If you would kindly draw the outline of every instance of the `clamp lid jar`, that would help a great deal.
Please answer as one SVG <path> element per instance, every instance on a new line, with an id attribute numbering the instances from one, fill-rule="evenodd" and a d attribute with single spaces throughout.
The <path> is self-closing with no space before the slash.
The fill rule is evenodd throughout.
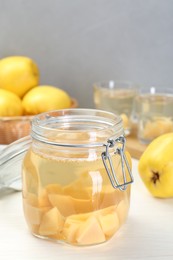
<path id="1" fill-rule="evenodd" d="M 93 245 L 105 242 L 111 238 L 122 225 L 127 217 L 130 201 L 130 185 L 133 181 L 130 166 L 131 162 L 129 154 L 125 150 L 125 141 L 121 118 L 109 112 L 92 109 L 67 109 L 65 110 L 53 111 L 36 116 L 32 121 L 31 137 L 32 141 L 24 157 L 22 167 L 22 175 L 23 187 L 22 189 L 24 214 L 28 225 L 33 235 L 42 238 L 59 241 L 78 246 Z"/>

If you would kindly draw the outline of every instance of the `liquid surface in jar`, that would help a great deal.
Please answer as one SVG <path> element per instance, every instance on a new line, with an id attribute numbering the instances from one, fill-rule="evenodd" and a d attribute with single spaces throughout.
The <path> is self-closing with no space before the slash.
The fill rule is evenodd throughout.
<path id="1" fill-rule="evenodd" d="M 64 241 L 70 244 L 77 245 L 88 245 L 101 243 L 111 238 L 124 222 L 128 214 L 129 204 L 130 188 L 123 192 L 113 188 L 107 175 L 101 158 L 90 159 L 84 158 L 63 158 L 56 155 L 56 159 L 49 156 L 42 155 L 29 150 L 25 157 L 23 165 L 23 205 L 26 220 L 33 234 L 40 237 Z M 115 158 L 114 165 L 118 178 L 122 180 L 122 176 L 120 158 Z"/>

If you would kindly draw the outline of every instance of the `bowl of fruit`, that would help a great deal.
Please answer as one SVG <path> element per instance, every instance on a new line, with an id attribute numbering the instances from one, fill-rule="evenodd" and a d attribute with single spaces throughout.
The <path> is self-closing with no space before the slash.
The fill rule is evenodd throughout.
<path id="1" fill-rule="evenodd" d="M 69 108 L 74 108 L 78 106 L 78 103 L 76 99 L 71 97 L 67 92 L 62 89 L 55 86 L 45 85 L 39 85 L 39 70 L 37 64 L 31 59 L 27 57 L 19 56 L 10 56 L 12 57 L 7 57 L 0 60 L 0 144 L 8 144 L 21 138 L 29 134 L 30 132 L 30 124 L 32 119 L 34 115 L 44 112 L 52 110 L 62 109 Z"/>

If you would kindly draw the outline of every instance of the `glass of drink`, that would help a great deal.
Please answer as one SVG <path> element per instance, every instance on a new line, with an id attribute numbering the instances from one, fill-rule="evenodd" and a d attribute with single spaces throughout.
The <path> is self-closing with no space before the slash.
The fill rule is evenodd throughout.
<path id="1" fill-rule="evenodd" d="M 106 110 L 114 113 L 120 115 L 123 121 L 124 131 L 125 129 L 125 135 L 129 135 L 131 131 L 132 127 L 133 115 L 134 99 L 137 93 L 138 87 L 138 85 L 132 82 L 124 81 L 118 81 L 109 80 L 111 81 L 99 82 L 93 84 L 94 94 L 94 103 L 96 108 Z"/>
<path id="2" fill-rule="evenodd" d="M 138 118 L 138 138 L 140 142 L 146 144 L 151 142 L 155 138 L 161 135 L 169 132 L 173 132 L 173 90 L 169 89 L 159 88 L 153 86 L 151 87 L 141 88 L 139 95 L 136 98 L 135 102 L 135 106 L 136 114 Z"/>

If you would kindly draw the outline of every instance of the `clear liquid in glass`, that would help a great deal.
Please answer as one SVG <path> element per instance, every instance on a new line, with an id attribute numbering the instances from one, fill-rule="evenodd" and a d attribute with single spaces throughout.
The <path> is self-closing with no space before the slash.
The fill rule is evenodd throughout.
<path id="1" fill-rule="evenodd" d="M 173 132 L 173 95 L 156 95 L 158 94 L 153 95 L 145 94 L 147 95 L 142 95 L 136 98 L 136 111 L 139 123 L 138 136 L 142 143 L 148 143 L 154 139 L 155 138 L 161 135 L 169 132 Z"/>
<path id="2" fill-rule="evenodd" d="M 131 128 L 131 124 L 133 109 L 134 98 L 136 94 L 136 90 L 134 89 L 115 89 L 97 88 L 98 87 L 94 88 L 94 102 L 97 109 L 101 109 L 109 111 L 121 116 L 123 121 L 123 125 L 127 136 L 130 132 Z"/>

